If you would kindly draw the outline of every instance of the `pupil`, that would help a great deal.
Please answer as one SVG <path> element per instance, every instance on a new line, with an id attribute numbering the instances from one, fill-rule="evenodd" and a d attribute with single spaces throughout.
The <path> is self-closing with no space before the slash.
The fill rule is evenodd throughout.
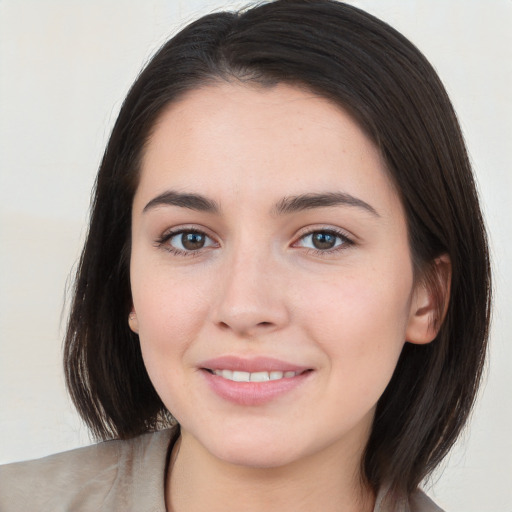
<path id="1" fill-rule="evenodd" d="M 336 238 L 333 234 L 318 232 L 313 235 L 313 245 L 318 249 L 329 249 L 335 246 Z"/>
<path id="2" fill-rule="evenodd" d="M 181 241 L 184 248 L 188 250 L 196 250 L 200 249 L 204 246 L 205 240 L 205 235 L 198 233 L 183 233 Z"/>

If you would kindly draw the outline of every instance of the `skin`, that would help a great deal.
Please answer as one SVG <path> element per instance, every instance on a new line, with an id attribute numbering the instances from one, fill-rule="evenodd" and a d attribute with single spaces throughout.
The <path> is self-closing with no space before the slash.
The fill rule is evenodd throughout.
<path id="1" fill-rule="evenodd" d="M 390 379 L 405 341 L 428 344 L 435 336 L 432 320 L 436 305 L 425 287 L 414 278 L 403 208 L 375 146 L 346 112 L 323 98 L 283 84 L 270 88 L 224 82 L 195 90 L 167 108 L 156 125 L 143 158 L 140 182 L 133 201 L 131 272 L 133 308 L 129 321 L 132 329 L 139 334 L 145 364 L 156 391 L 181 424 L 182 434 L 166 486 L 167 506 L 174 511 L 235 509 L 246 511 L 274 510 L 372 511 L 375 496 L 361 481 L 359 468 L 377 402 Z M 227 354 L 245 358 L 263 355 L 309 368 L 308 376 L 298 386 L 261 405 L 240 405 L 217 395 L 207 383 L 200 362 Z M 313 194 L 342 193 L 358 200 L 351 203 L 277 212 L 285 197 Z M 200 194 L 218 206 L 217 212 L 158 202 L 154 199 L 171 190 L 177 193 Z M 193 229 L 206 234 L 204 247 L 183 252 L 181 231 Z M 316 248 L 310 233 L 326 236 L 335 246 Z"/>

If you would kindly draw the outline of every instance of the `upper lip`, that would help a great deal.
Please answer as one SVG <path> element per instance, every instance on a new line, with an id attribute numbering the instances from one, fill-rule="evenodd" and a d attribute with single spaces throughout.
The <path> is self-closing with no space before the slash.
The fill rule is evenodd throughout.
<path id="1" fill-rule="evenodd" d="M 198 365 L 201 369 L 216 370 L 223 370 L 242 371 L 252 373 L 266 371 L 280 371 L 284 372 L 291 371 L 298 373 L 311 369 L 310 367 L 294 364 L 271 357 L 257 357 L 245 358 L 237 356 L 226 355 L 203 361 Z"/>

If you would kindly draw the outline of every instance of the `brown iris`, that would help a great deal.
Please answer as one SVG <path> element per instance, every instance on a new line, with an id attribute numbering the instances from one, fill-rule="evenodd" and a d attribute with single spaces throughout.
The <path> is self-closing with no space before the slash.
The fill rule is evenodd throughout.
<path id="1" fill-rule="evenodd" d="M 316 232 L 312 234 L 312 242 L 315 248 L 321 250 L 325 250 L 330 249 L 334 247 L 336 243 L 336 235 L 326 232 Z"/>
<path id="2" fill-rule="evenodd" d="M 191 251 L 200 249 L 204 247 L 206 238 L 204 234 L 195 232 L 186 232 L 181 234 L 181 242 L 184 248 Z"/>

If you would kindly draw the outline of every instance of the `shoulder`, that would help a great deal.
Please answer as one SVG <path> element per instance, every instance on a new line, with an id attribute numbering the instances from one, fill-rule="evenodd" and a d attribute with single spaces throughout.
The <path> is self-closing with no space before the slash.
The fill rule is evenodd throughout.
<path id="1" fill-rule="evenodd" d="M 393 495 L 388 491 L 389 487 L 385 486 L 379 490 L 377 497 L 374 512 L 444 512 L 441 508 L 436 505 L 424 492 L 419 489 L 407 496 L 403 495 L 399 496 Z"/>
<path id="2" fill-rule="evenodd" d="M 425 493 L 420 490 L 418 490 L 411 495 L 409 499 L 411 512 L 444 512 L 441 508 L 436 505 Z"/>
<path id="3" fill-rule="evenodd" d="M 115 440 L 50 456 L 36 460 L 16 463 L 0 466 L 0 510 L 7 512 L 14 512 L 31 510 L 60 512 L 70 511 L 133 510 L 135 500 L 139 503 L 138 510 L 151 512 L 165 510 L 163 488 L 168 450 L 172 437 L 172 429 L 159 432 L 147 434 L 126 441 Z"/>

